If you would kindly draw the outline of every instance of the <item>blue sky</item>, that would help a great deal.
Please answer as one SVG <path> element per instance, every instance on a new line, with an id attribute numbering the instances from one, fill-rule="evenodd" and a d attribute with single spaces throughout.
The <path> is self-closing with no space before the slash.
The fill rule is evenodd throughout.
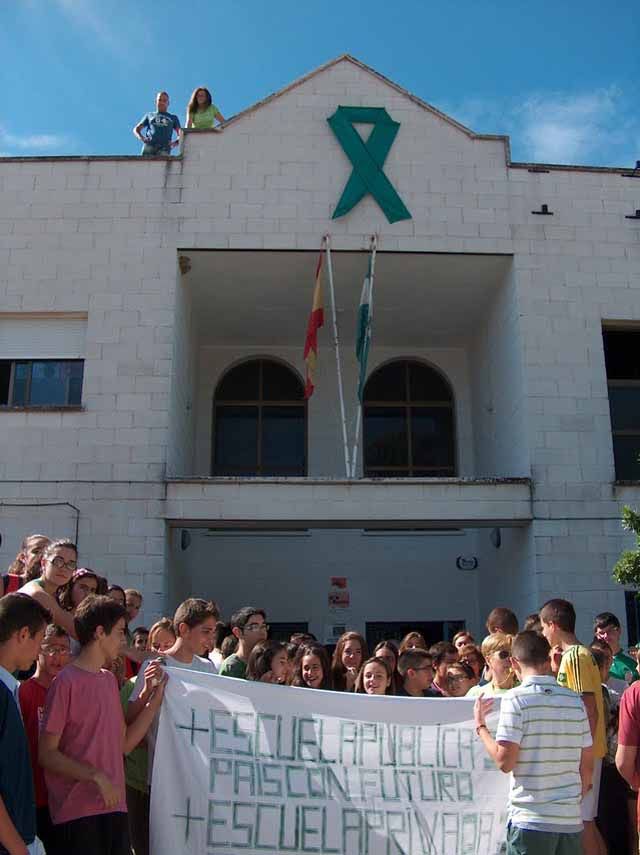
<path id="1" fill-rule="evenodd" d="M 130 130 L 144 112 L 153 108 L 155 90 L 162 87 L 171 94 L 171 109 L 183 119 L 188 96 L 196 85 L 207 85 L 227 118 L 339 54 L 349 53 L 478 132 L 511 134 L 513 160 L 628 166 L 640 158 L 640 27 L 637 0 L 616 0 L 608 14 L 601 0 L 564 0 L 529 2 L 383 0 L 183 0 L 182 4 L 155 0 L 0 0 L 0 38 L 3 102 L 0 112 L 0 153 L 4 155 L 61 154 L 130 154 L 140 149 Z"/>

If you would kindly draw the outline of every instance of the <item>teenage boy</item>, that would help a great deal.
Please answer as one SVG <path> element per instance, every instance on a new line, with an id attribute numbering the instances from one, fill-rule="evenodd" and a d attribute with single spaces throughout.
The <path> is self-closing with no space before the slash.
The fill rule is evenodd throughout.
<path id="1" fill-rule="evenodd" d="M 563 650 L 557 678 L 559 684 L 580 694 L 584 703 L 589 721 L 593 743 L 594 766 L 592 787 L 582 800 L 582 817 L 584 824 L 583 843 L 584 855 L 606 855 L 606 847 L 595 822 L 599 797 L 602 761 L 606 753 L 606 724 L 604 716 L 604 706 L 600 672 L 590 650 L 579 643 L 575 633 L 576 614 L 572 603 L 562 599 L 551 599 L 540 610 L 542 633 L 550 646 L 558 646 Z"/>
<path id="2" fill-rule="evenodd" d="M 183 133 L 178 116 L 168 113 L 169 96 L 165 91 L 157 92 L 156 101 L 156 110 L 145 114 L 133 130 L 133 135 L 143 143 L 142 156 L 170 155 L 171 149 L 181 144 Z M 177 140 L 172 141 L 174 129 L 178 136 Z M 141 132 L 144 128 L 146 132 L 144 137 Z"/>
<path id="3" fill-rule="evenodd" d="M 517 616 L 509 609 L 505 607 L 495 607 L 489 614 L 486 621 L 486 627 L 489 634 L 494 634 L 498 632 L 510 635 L 517 635 L 519 627 Z"/>
<path id="4" fill-rule="evenodd" d="M 604 612 L 597 615 L 594 620 L 594 636 L 599 640 L 606 642 L 612 650 L 613 660 L 609 673 L 609 677 L 629 684 L 640 678 L 636 669 L 637 661 L 623 652 L 620 642 L 622 628 L 619 620 L 616 615 L 610 612 Z"/>
<path id="5" fill-rule="evenodd" d="M 65 630 L 50 623 L 46 629 L 38 657 L 35 675 L 21 684 L 19 691 L 19 701 L 29 745 L 35 792 L 37 835 L 44 845 L 47 853 L 55 853 L 55 835 L 49 811 L 47 790 L 43 770 L 38 761 L 38 744 L 40 729 L 44 714 L 47 693 L 54 680 L 69 661 L 71 653 L 70 639 Z"/>
<path id="6" fill-rule="evenodd" d="M 38 654 L 50 616 L 49 612 L 33 599 L 24 594 L 12 593 L 0 598 L 0 854 L 25 855 L 42 851 L 36 832 L 36 818 L 34 788 L 28 742 L 19 707 L 19 684 L 11 674 L 16 671 L 26 671 L 30 669 Z"/>
<path id="7" fill-rule="evenodd" d="M 439 697 L 430 687 L 433 679 L 433 664 L 431 655 L 426 651 L 418 648 L 403 651 L 398 660 L 398 671 L 402 678 L 403 682 L 397 693 L 400 696 L 423 697 Z"/>
<path id="8" fill-rule="evenodd" d="M 442 641 L 430 646 L 429 653 L 432 657 L 434 673 L 433 680 L 431 687 L 433 697 L 444 697 L 448 694 L 447 679 L 447 671 L 449 666 L 458 662 L 459 658 L 459 653 L 455 646 L 450 642 Z"/>
<path id="9" fill-rule="evenodd" d="M 146 673 L 152 673 L 154 679 L 162 674 L 161 668 L 163 664 L 170 667 L 183 668 L 216 674 L 216 667 L 207 657 L 208 652 L 213 646 L 213 639 L 215 628 L 219 615 L 218 608 L 214 602 L 195 598 L 189 598 L 180 604 L 174 615 L 173 624 L 176 640 L 172 646 L 158 658 L 153 660 Z M 127 719 L 129 721 L 136 717 L 145 698 L 145 676 L 141 673 L 137 678 L 128 706 Z"/>
<path id="10" fill-rule="evenodd" d="M 154 683 L 147 702 L 133 723 L 126 727 L 123 717 L 116 678 L 105 666 L 118 656 L 124 640 L 126 611 L 121 605 L 108 596 L 88 596 L 75 610 L 75 629 L 81 648 L 78 657 L 60 672 L 48 692 L 39 745 L 39 760 L 45 772 L 51 817 L 56 829 L 59 850 L 68 855 L 130 855 L 126 810 L 123 755 L 129 753 L 143 738 L 162 700 L 165 680 Z"/>
<path id="11" fill-rule="evenodd" d="M 576 693 L 560 686 L 549 672 L 549 646 L 545 638 L 532 631 L 525 631 L 514 638 L 512 649 L 512 665 L 521 683 L 501 697 L 500 716 L 495 739 L 490 734 L 484 719 L 494 702 L 490 699 L 477 698 L 474 708 L 476 731 L 489 755 L 500 771 L 511 774 L 507 836 L 507 855 L 534 853 L 553 855 L 582 855 L 580 799 L 590 789 L 593 754 L 590 727 L 583 703 Z"/>
<path id="12" fill-rule="evenodd" d="M 145 673 L 139 673 L 127 704 L 125 716 L 127 722 L 135 721 L 152 693 L 154 684 L 163 678 L 163 666 L 193 670 L 212 674 L 216 674 L 216 667 L 206 656 L 213 647 L 213 638 L 219 615 L 218 608 L 214 602 L 195 598 L 190 598 L 181 603 L 175 613 L 173 623 L 176 640 L 170 648 L 148 664 Z M 150 785 L 157 736 L 158 722 L 156 717 L 149 729 L 146 740 L 148 751 L 147 776 Z"/>
<path id="13" fill-rule="evenodd" d="M 265 611 L 248 606 L 241 609 L 232 616 L 230 622 L 232 633 L 238 640 L 238 646 L 235 652 L 223 661 L 219 672 L 221 676 L 229 676 L 239 678 L 244 678 L 246 673 L 248 659 L 251 652 L 257 644 L 266 640 L 268 631 Z"/>

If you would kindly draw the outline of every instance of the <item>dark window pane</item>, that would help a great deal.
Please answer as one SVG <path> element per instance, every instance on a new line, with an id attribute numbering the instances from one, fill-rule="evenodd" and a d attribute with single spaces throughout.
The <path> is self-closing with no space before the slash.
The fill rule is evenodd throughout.
<path id="1" fill-rule="evenodd" d="M 378 407 L 366 407 L 364 413 L 364 459 L 365 469 L 390 466 L 402 466 L 408 464 L 408 444 L 406 420 L 406 414 L 404 408 Z"/>
<path id="2" fill-rule="evenodd" d="M 45 361 L 45 362 L 32 362 L 31 385 L 28 404 L 46 406 L 60 406 L 67 404 L 68 388 L 70 377 L 70 363 L 64 362 Z"/>
<path id="3" fill-rule="evenodd" d="M 604 330 L 603 335 L 606 369 L 608 379 L 640 379 L 640 330 Z"/>
<path id="4" fill-rule="evenodd" d="M 262 474 L 280 474 L 287 470 L 286 474 L 305 474 L 305 439 L 304 408 L 300 406 L 292 407 L 272 407 L 264 406 L 262 413 Z"/>
<path id="5" fill-rule="evenodd" d="M 609 398 L 612 426 L 613 430 L 640 430 L 640 387 L 609 387 Z"/>
<path id="6" fill-rule="evenodd" d="M 616 479 L 621 480 L 640 480 L 640 436 L 614 436 L 613 441 Z"/>
<path id="7" fill-rule="evenodd" d="M 227 373 L 218 386 L 216 393 L 216 401 L 228 400 L 239 401 L 253 401 L 259 398 L 259 359 L 237 366 Z"/>
<path id="8" fill-rule="evenodd" d="M 9 402 L 9 392 L 11 373 L 11 368 L 12 364 L 11 361 L 0 361 L 0 405 L 7 405 Z"/>
<path id="9" fill-rule="evenodd" d="M 12 399 L 11 403 L 15 406 L 22 406 L 28 404 L 27 397 L 28 385 L 31 368 L 31 364 L 26 362 L 15 363 Z"/>
<path id="10" fill-rule="evenodd" d="M 414 467 L 454 467 L 453 419 L 453 412 L 447 408 L 435 408 L 421 407 L 411 409 L 412 453 Z"/>
<path id="11" fill-rule="evenodd" d="M 406 361 L 391 363 L 375 371 L 366 384 L 364 394 L 365 401 L 405 401 L 407 393 L 406 384 Z"/>
<path id="12" fill-rule="evenodd" d="M 257 441 L 258 407 L 251 407 L 217 406 L 216 410 L 215 427 L 215 470 L 217 474 L 251 474 L 248 470 L 255 471 L 257 464 Z"/>
<path id="13" fill-rule="evenodd" d="M 295 374 L 288 367 L 273 362 L 263 361 L 263 399 L 270 401 L 281 401 L 304 400 L 304 387 Z"/>
<path id="14" fill-rule="evenodd" d="M 84 364 L 82 361 L 69 363 L 69 379 L 68 398 L 67 403 L 71 405 L 80 405 L 82 398 L 82 391 Z"/>
<path id="15" fill-rule="evenodd" d="M 451 391 L 447 383 L 439 373 L 429 367 L 416 363 L 411 363 L 409 367 L 409 377 L 410 401 L 449 401 L 452 397 Z"/>

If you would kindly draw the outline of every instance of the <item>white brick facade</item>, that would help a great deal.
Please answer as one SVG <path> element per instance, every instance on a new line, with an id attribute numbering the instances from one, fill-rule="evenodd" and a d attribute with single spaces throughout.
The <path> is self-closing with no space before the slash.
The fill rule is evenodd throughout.
<path id="1" fill-rule="evenodd" d="M 365 250 L 372 233 L 379 233 L 379 253 L 444 253 L 457 257 L 502 256 L 506 273 L 487 290 L 486 306 L 470 328 L 460 305 L 461 332 L 455 341 L 431 341 L 435 320 L 422 343 L 409 336 L 407 346 L 374 338 L 370 369 L 395 356 L 414 356 L 434 364 L 446 374 L 455 392 L 459 475 L 469 478 L 532 478 L 521 518 L 522 486 L 464 487 L 442 518 L 469 523 L 460 548 L 479 557 L 477 575 L 452 576 L 452 548 L 427 537 L 427 565 L 399 538 L 384 545 L 390 568 L 407 561 L 406 595 L 412 602 L 409 617 L 445 614 L 447 603 L 477 631 L 483 613 L 499 601 L 514 605 L 522 617 L 551 595 L 568 595 L 581 610 L 584 637 L 593 613 L 608 607 L 624 618 L 623 594 L 609 579 L 613 563 L 627 542 L 618 521 L 622 504 L 640 502 L 640 486 L 616 486 L 601 329 L 604 321 L 640 321 L 640 224 L 626 217 L 640 207 L 640 179 L 617 170 L 551 167 L 542 172 L 510 163 L 506 139 L 475 136 L 351 59 L 343 58 L 229 122 L 221 133 L 188 133 L 182 158 L 9 158 L 0 160 L 0 313 L 87 313 L 83 408 L 75 412 L 0 411 L 0 503 L 0 511 L 3 563 L 12 558 L 22 535 L 33 528 L 72 535 L 76 516 L 52 505 L 35 512 L 32 504 L 64 501 L 78 507 L 81 560 L 120 582 L 145 587 L 145 620 L 172 605 L 171 592 L 185 591 L 184 578 L 204 586 L 196 591 L 238 604 L 255 596 L 208 579 L 175 550 L 164 521 L 236 519 L 238 495 L 243 494 L 242 519 L 271 519 L 275 502 L 279 518 L 300 519 L 299 493 L 287 484 L 169 483 L 164 479 L 210 475 L 212 390 L 226 368 L 248 355 L 276 355 L 300 372 L 306 312 L 289 320 L 294 333 L 286 341 L 265 343 L 256 333 L 221 344 L 202 340 L 189 274 L 180 275 L 177 258 L 207 251 L 310 251 L 304 305 L 310 304 L 313 269 L 321 235 L 330 231 L 334 253 Z M 401 126 L 384 168 L 413 217 L 390 225 L 370 195 L 341 220 L 330 217 L 352 168 L 325 121 L 340 104 L 383 106 Z M 328 329 L 316 393 L 309 406 L 309 476 L 333 479 L 344 476 Z M 355 579 L 361 602 L 353 621 L 362 628 L 368 612 L 383 620 L 375 574 L 368 578 L 352 537 L 341 568 Z M 441 519 L 443 485 L 403 489 L 390 519 Z M 345 520 L 384 519 L 378 485 L 349 486 Z M 268 591 L 278 572 L 271 569 L 258 588 L 279 620 L 305 619 L 299 606 L 287 608 Z M 516 519 L 498 553 L 473 522 Z M 339 490 L 323 504 L 316 484 L 314 520 L 332 520 Z M 355 400 L 355 362 L 345 354 L 345 382 L 348 402 Z M 464 490 L 477 490 L 477 507 L 466 517 Z M 419 300 L 439 299 L 437 281 L 427 282 Z M 252 307 L 239 300 L 237 310 L 251 327 Z M 397 324 L 409 323 L 410 305 L 397 307 Z M 244 544 L 247 568 L 255 568 L 255 548 Z M 315 627 L 325 620 L 316 606 L 306 609 Z M 554 216 L 533 215 L 545 203 Z M 318 542 L 325 551 L 332 541 L 323 533 Z M 388 620 L 402 619 L 394 602 Z"/>

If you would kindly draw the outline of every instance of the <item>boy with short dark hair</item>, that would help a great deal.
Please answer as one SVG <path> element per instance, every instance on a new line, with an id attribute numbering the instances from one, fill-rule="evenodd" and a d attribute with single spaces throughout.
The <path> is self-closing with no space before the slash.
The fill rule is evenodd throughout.
<path id="1" fill-rule="evenodd" d="M 147 648 L 149 634 L 149 630 L 145 627 L 137 627 L 132 634 L 132 646 L 136 649 L 142 651 L 146 650 Z"/>
<path id="2" fill-rule="evenodd" d="M 431 688 L 433 697 L 446 697 L 448 692 L 447 683 L 447 671 L 449 666 L 458 662 L 459 658 L 459 654 L 456 648 L 452 643 L 444 641 L 440 641 L 430 647 L 429 652 L 432 658 L 433 664 L 434 674 Z"/>
<path id="3" fill-rule="evenodd" d="M 47 853 L 55 853 L 55 834 L 49 811 L 47 790 L 43 770 L 38 761 L 38 747 L 40 728 L 45 709 L 47 693 L 54 680 L 69 661 L 71 650 L 70 638 L 64 629 L 53 624 L 48 624 L 38 656 L 36 671 L 33 677 L 22 683 L 19 690 L 19 700 L 24 724 L 29 744 L 35 792 L 37 835 L 43 843 Z"/>
<path id="4" fill-rule="evenodd" d="M 597 814 L 602 764 L 602 759 L 606 753 L 606 726 L 604 716 L 604 704 L 600 672 L 590 650 L 580 643 L 575 634 L 576 613 L 572 603 L 564 599 L 556 598 L 546 602 L 540 611 L 542 634 L 551 647 L 558 646 L 562 649 L 562 657 L 557 676 L 558 683 L 580 694 L 587 712 L 593 741 L 594 770 L 592 787 L 582 800 L 581 811 L 584 824 L 583 841 L 584 855 L 599 855 L 607 850 L 595 822 Z"/>
<path id="5" fill-rule="evenodd" d="M 513 611 L 505 607 L 496 607 L 489 613 L 486 623 L 486 627 L 489 634 L 493 634 L 497 632 L 501 632 L 508 635 L 517 635 L 519 627 L 517 617 Z"/>
<path id="6" fill-rule="evenodd" d="M 490 699 L 477 698 L 474 708 L 476 731 L 487 752 L 502 772 L 511 773 L 507 835 L 507 855 L 521 855 L 525 853 L 554 853 L 565 855 L 582 855 L 581 799 L 590 789 L 593 753 L 590 728 L 583 704 L 574 692 L 560 686 L 549 672 L 549 646 L 545 638 L 533 631 L 526 631 L 516 636 L 512 646 L 512 664 L 521 683 L 501 697 L 500 717 L 495 740 L 486 726 L 485 717 L 494 702 Z"/>
<path id="7" fill-rule="evenodd" d="M 146 670 L 139 673 L 127 707 L 126 718 L 128 722 L 134 721 L 146 702 L 151 689 L 150 682 L 162 679 L 163 672 L 162 666 L 190 669 L 212 674 L 216 673 L 215 665 L 206 657 L 213 644 L 213 637 L 217 620 L 219 616 L 218 608 L 214 602 L 196 598 L 189 598 L 178 606 L 173 619 L 173 626 L 176 637 L 174 644 L 159 657 L 152 660 L 147 666 Z M 155 741 L 156 729 L 155 724 L 148 736 L 152 754 Z M 150 768 L 153 762 L 150 756 Z"/>
<path id="8" fill-rule="evenodd" d="M 0 599 L 0 853 L 37 853 L 43 851 L 36 834 L 36 817 L 33 780 L 27 736 L 22 722 L 18 698 L 19 683 L 12 675 L 14 671 L 28 671 L 37 657 L 50 615 L 39 603 L 25 594 L 11 593 Z"/>
<path id="9" fill-rule="evenodd" d="M 258 643 L 266 640 L 268 629 L 265 611 L 251 606 L 246 606 L 238 611 L 231 617 L 230 624 L 233 634 L 238 640 L 238 646 L 235 652 L 225 659 L 222 664 L 219 672 L 221 676 L 229 676 L 239 678 L 245 678 L 248 659 L 253 648 Z"/>
<path id="10" fill-rule="evenodd" d="M 105 666 L 119 655 L 125 634 L 125 608 L 109 597 L 90 595 L 77 607 L 74 618 L 75 630 L 81 649 L 76 659 L 61 671 L 48 692 L 39 746 L 39 760 L 45 771 L 51 815 L 60 849 L 67 855 L 130 855 L 126 811 L 123 754 L 129 753 L 143 738 L 162 700 L 165 681 L 156 682 L 146 704 L 134 722 L 127 727 L 124 722 L 116 679 Z"/>
<path id="11" fill-rule="evenodd" d="M 156 110 L 145 114 L 133 130 L 133 135 L 143 143 L 142 156 L 170 155 L 172 148 L 179 146 L 184 135 L 177 115 L 168 113 L 169 95 L 164 91 L 159 91 L 156 97 Z M 172 141 L 174 130 L 178 136 L 178 140 Z M 145 128 L 145 136 L 141 134 Z"/>
<path id="12" fill-rule="evenodd" d="M 400 696 L 423 697 L 434 697 L 438 695 L 430 688 L 433 678 L 433 665 L 431 655 L 425 650 L 416 648 L 407 650 L 399 656 L 397 669 L 403 680 L 402 685 L 396 694 Z"/>
<path id="13" fill-rule="evenodd" d="M 606 642 L 609 646 L 613 655 L 613 660 L 608 677 L 630 684 L 639 678 L 637 667 L 637 662 L 623 651 L 620 642 L 622 634 L 622 628 L 619 620 L 616 615 L 610 612 L 602 612 L 594 618 L 594 635 L 598 640 Z"/>

